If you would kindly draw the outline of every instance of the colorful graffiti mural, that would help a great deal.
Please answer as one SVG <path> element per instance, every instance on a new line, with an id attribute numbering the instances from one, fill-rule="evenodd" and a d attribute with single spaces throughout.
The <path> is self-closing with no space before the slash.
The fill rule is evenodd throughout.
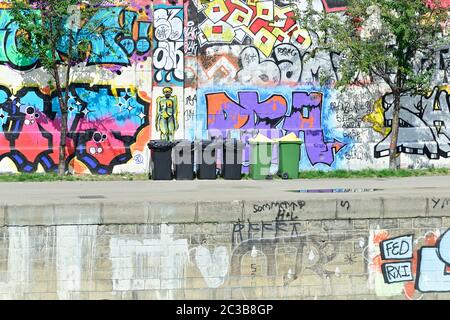
<path id="1" fill-rule="evenodd" d="M 156 122 L 155 124 L 157 132 L 158 130 L 161 134 L 161 139 L 171 141 L 174 139 L 175 131 L 179 129 L 178 116 L 178 101 L 177 97 L 172 95 L 173 89 L 168 87 L 163 89 L 164 96 L 158 97 L 156 103 L 157 107 L 156 116 Z"/>
<path id="2" fill-rule="evenodd" d="M 74 84 L 70 86 L 69 113 L 69 130 L 66 150 L 68 163 L 73 160 L 83 164 L 91 173 L 104 174 L 111 173 L 114 165 L 127 163 L 132 157 L 130 150 L 132 144 L 136 142 L 138 135 L 148 124 L 149 103 L 143 100 L 134 88 L 112 88 L 108 86 L 91 86 L 87 84 Z M 59 103 L 55 94 L 41 90 L 35 87 L 24 87 L 14 94 L 6 87 L 0 86 L 1 138 L 2 151 L 0 158 L 9 157 L 15 164 L 19 172 L 32 172 L 37 170 L 38 165 L 42 166 L 45 171 L 51 172 L 57 170 L 59 141 L 60 137 L 59 130 L 61 125 Z"/>
<path id="3" fill-rule="evenodd" d="M 270 85 L 276 85 L 280 84 L 287 85 L 291 84 L 295 85 L 301 80 L 302 67 L 302 57 L 300 51 L 294 46 L 290 44 L 282 44 L 275 47 L 274 48 L 270 58 L 266 59 L 260 55 L 260 51 L 253 47 L 248 47 L 243 50 L 240 55 L 239 63 L 242 67 L 237 76 L 240 82 L 245 85 L 254 84 L 263 86 Z"/>
<path id="4" fill-rule="evenodd" d="M 439 230 L 429 231 L 424 236 L 416 237 L 413 235 L 404 235 L 392 238 L 387 230 L 376 230 L 371 233 L 369 248 L 369 270 L 370 277 L 374 280 L 376 293 L 380 296 L 392 296 L 403 294 L 409 299 L 417 298 L 420 293 L 441 292 L 450 292 L 450 279 L 448 274 L 449 270 L 450 260 L 449 254 L 450 250 L 450 230 L 447 230 L 441 234 Z"/>
<path id="5" fill-rule="evenodd" d="M 235 1 L 216 0 L 205 3 L 198 3 L 198 12 L 205 17 L 202 22 L 199 21 L 198 27 L 201 34 L 199 37 L 199 42 L 201 46 L 214 43 L 244 43 L 245 38 L 250 38 L 254 46 L 258 48 L 266 57 L 270 55 L 274 46 L 283 43 L 293 43 L 303 49 L 307 49 L 311 44 L 311 39 L 309 34 L 305 29 L 301 29 L 293 18 L 295 13 L 293 9 L 289 6 L 279 6 L 271 1 L 245 1 L 247 2 Z"/>
<path id="6" fill-rule="evenodd" d="M 260 94 L 258 90 L 250 90 L 234 91 L 205 93 L 205 101 L 207 112 L 207 129 L 211 135 L 221 135 L 226 138 L 230 131 L 255 129 L 266 132 L 270 135 L 282 136 L 284 134 L 294 133 L 298 136 L 302 134 L 307 157 L 312 165 L 320 163 L 330 166 L 334 161 L 335 156 L 345 144 L 338 140 L 325 137 L 322 120 L 323 102 L 323 94 L 315 91 L 291 91 L 289 97 L 285 94 Z M 236 100 L 230 97 L 237 95 Z"/>
<path id="7" fill-rule="evenodd" d="M 158 83 L 166 83 L 179 84 L 184 78 L 184 56 L 183 49 L 184 45 L 183 34 L 183 7 L 177 7 L 156 6 L 154 14 L 154 30 L 155 48 L 153 54 L 153 65 L 155 69 L 154 81 Z"/>
<path id="8" fill-rule="evenodd" d="M 150 13 L 149 9 L 136 11 L 120 7 L 100 8 L 95 14 L 78 29 L 74 30 L 74 37 L 79 41 L 88 41 L 90 44 L 90 50 L 87 57 L 87 65 L 115 65 L 114 71 L 120 70 L 120 66 L 129 66 L 134 62 L 141 61 L 147 58 L 150 53 L 151 46 L 150 41 L 150 29 L 151 23 L 149 19 Z M 0 64 L 5 64 L 14 69 L 21 70 L 30 70 L 40 65 L 38 59 L 25 57 L 18 52 L 17 47 L 16 35 L 19 31 L 19 25 L 13 21 L 9 9 L 0 9 Z M 67 54 L 68 48 L 68 36 L 63 36 L 58 45 L 58 50 L 61 55 Z"/>
<path id="9" fill-rule="evenodd" d="M 149 139 L 205 139 L 216 136 L 231 136 L 246 142 L 260 132 L 274 139 L 293 132 L 303 141 L 299 166 L 300 170 L 316 170 L 380 168 L 386 166 L 392 115 L 392 97 L 376 83 L 370 83 L 369 91 L 355 85 L 343 91 L 335 91 L 332 80 L 325 86 L 319 86 L 320 71 L 328 72 L 334 80 L 340 78 L 339 64 L 342 58 L 339 53 L 320 49 L 317 45 L 318 34 L 307 30 L 294 20 L 295 7 L 301 10 L 306 1 L 200 0 L 178 1 L 141 1 L 122 1 L 103 7 L 89 20 L 81 21 L 73 31 L 75 37 L 90 43 L 91 51 L 74 69 L 74 82 L 69 93 L 77 105 L 71 105 L 67 151 L 69 167 L 81 173 L 140 172 L 147 170 L 149 153 L 145 146 Z M 22 57 L 17 51 L 15 37 L 19 31 L 11 16 L 7 3 L 2 3 L 0 11 L 0 67 L 6 99 L 0 109 L 0 124 L 3 129 L 0 139 L 0 171 L 53 171 L 57 162 L 56 149 L 59 142 L 57 102 L 48 88 L 48 78 L 36 59 Z M 449 62 L 449 47 L 442 45 L 434 56 L 420 61 L 420 67 L 434 70 L 431 92 L 421 95 L 405 94 L 402 98 L 401 125 L 398 149 L 403 167 L 450 166 L 450 150 L 447 129 L 450 95 L 448 84 Z M 317 10 L 341 14 L 346 8 L 345 0 L 316 0 L 312 2 Z M 62 37 L 58 48 L 62 58 L 67 51 L 67 37 Z M 244 172 L 248 171 L 249 147 L 247 143 L 244 152 Z M 90 93 L 91 100 L 83 99 L 80 89 Z M 273 165 L 277 163 L 277 153 L 274 149 Z M 12 95 L 21 101 L 8 100 Z M 98 34 L 89 33 L 96 29 Z"/>

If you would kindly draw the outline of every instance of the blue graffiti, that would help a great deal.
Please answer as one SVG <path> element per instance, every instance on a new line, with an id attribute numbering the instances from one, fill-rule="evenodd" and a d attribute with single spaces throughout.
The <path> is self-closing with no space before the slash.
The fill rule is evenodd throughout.
<path id="1" fill-rule="evenodd" d="M 84 42 L 89 44 L 89 51 L 86 58 L 79 57 L 75 54 L 74 59 L 80 61 L 85 61 L 89 65 L 99 65 L 106 64 L 110 65 L 129 66 L 134 62 L 133 55 L 144 56 L 149 54 L 151 48 L 150 35 L 150 29 L 151 23 L 147 21 L 138 21 L 138 13 L 126 9 L 121 7 L 100 8 L 92 17 L 79 28 L 74 31 L 66 27 L 65 33 L 58 42 L 57 49 L 61 56 L 56 59 L 61 60 L 63 56 L 67 56 L 69 50 L 68 46 L 70 42 L 69 38 L 71 35 L 73 44 Z M 9 9 L 0 9 L 0 64 L 5 64 L 14 69 L 21 70 L 29 70 L 39 65 L 38 59 L 23 56 L 18 50 L 17 45 L 17 33 L 20 27 L 13 20 Z M 133 32 L 136 27 L 137 36 Z"/>
<path id="2" fill-rule="evenodd" d="M 435 246 L 431 247 L 421 247 L 419 254 L 419 258 L 416 282 L 416 289 L 422 292 L 450 292 L 450 273 L 448 269 L 450 265 L 450 230 L 447 230 L 440 238 Z"/>
<path id="3" fill-rule="evenodd" d="M 66 165 L 75 157 L 93 173 L 100 174 L 107 174 L 111 173 L 115 165 L 123 164 L 132 159 L 130 147 L 135 142 L 140 132 L 148 126 L 149 104 L 139 96 L 136 90 L 125 88 L 112 88 L 108 86 L 91 86 L 87 84 L 74 84 L 70 86 L 68 109 L 69 113 L 66 152 Z M 61 127 L 61 115 L 58 99 L 55 93 L 49 94 L 44 93 L 36 87 L 24 87 L 14 94 L 7 88 L 0 86 L 0 158 L 9 157 L 16 165 L 18 172 L 35 172 L 40 164 L 45 171 L 52 172 L 56 170 L 59 159 L 60 131 Z"/>

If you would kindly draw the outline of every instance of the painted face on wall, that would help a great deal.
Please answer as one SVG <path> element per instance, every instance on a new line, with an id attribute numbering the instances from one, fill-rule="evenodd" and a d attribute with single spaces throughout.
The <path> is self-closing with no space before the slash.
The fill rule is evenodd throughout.
<path id="1" fill-rule="evenodd" d="M 173 89 L 168 87 L 166 88 L 164 88 L 163 91 L 164 96 L 168 99 L 170 98 L 173 92 Z"/>
<path id="2" fill-rule="evenodd" d="M 88 149 L 88 151 L 91 155 L 102 154 L 104 150 L 102 144 L 104 142 L 107 140 L 107 135 L 101 132 L 98 131 L 94 133 L 90 142 L 90 146 Z"/>
<path id="3" fill-rule="evenodd" d="M 83 155 L 79 157 L 85 161 L 93 161 L 94 158 L 98 163 L 99 165 L 106 166 L 110 164 L 113 160 L 115 158 L 119 156 L 125 152 L 125 147 L 123 142 L 118 140 L 113 134 L 111 130 L 100 130 L 97 128 L 92 128 L 92 135 L 86 143 L 85 148 L 85 154 L 89 156 L 85 159 Z M 89 158 L 92 160 L 87 160 Z"/>
<path id="4" fill-rule="evenodd" d="M 38 110 L 33 106 L 21 106 L 20 111 L 25 114 L 25 116 L 24 125 L 29 126 L 35 124 L 38 118 L 39 120 L 40 116 L 40 111 Z"/>

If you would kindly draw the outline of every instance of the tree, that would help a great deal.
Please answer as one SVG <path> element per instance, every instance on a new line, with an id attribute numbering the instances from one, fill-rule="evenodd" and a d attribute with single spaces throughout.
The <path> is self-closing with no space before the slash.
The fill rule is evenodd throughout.
<path id="1" fill-rule="evenodd" d="M 83 35 L 79 36 L 78 31 L 82 23 L 92 18 L 95 14 L 108 1 L 46 0 L 29 1 L 23 0 L 11 0 L 10 7 L 11 15 L 19 30 L 16 36 L 18 52 L 24 59 L 36 59 L 39 67 L 43 68 L 49 74 L 52 81 L 49 86 L 54 90 L 58 100 L 61 114 L 61 122 L 58 172 L 62 177 L 66 172 L 66 141 L 68 134 L 68 110 L 69 90 L 72 68 L 87 59 L 88 55 L 92 54 L 90 40 L 91 36 L 106 31 L 101 23 L 91 23 L 89 28 L 83 28 Z"/>
<path id="2" fill-rule="evenodd" d="M 396 159 L 398 155 L 397 145 L 400 123 L 401 96 L 406 93 L 426 93 L 429 89 L 434 69 L 430 64 L 423 61 L 434 61 L 435 47 L 441 42 L 448 42 L 448 38 L 443 31 L 444 24 L 448 22 L 448 10 L 441 0 L 347 0 L 347 10 L 343 13 L 333 13 L 323 12 L 315 9 L 314 0 L 307 0 L 307 5 L 298 9 L 296 16 L 297 20 L 310 31 L 317 34 L 317 50 L 326 50 L 340 53 L 339 66 L 339 78 L 334 83 L 337 88 L 342 89 L 351 84 L 366 86 L 370 83 L 377 83 L 386 85 L 393 97 L 393 115 L 391 133 L 389 167 L 396 170 L 398 166 Z M 322 82 L 326 81 L 330 82 L 330 75 L 323 72 L 320 76 Z"/>

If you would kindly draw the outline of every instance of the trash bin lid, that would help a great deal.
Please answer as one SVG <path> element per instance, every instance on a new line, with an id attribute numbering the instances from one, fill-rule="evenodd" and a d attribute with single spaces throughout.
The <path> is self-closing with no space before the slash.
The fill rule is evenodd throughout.
<path id="1" fill-rule="evenodd" d="M 158 140 L 151 140 L 148 144 L 149 149 L 155 150 L 162 151 L 168 150 L 173 148 L 178 142 L 174 141 Z"/>
<path id="2" fill-rule="evenodd" d="M 201 146 L 205 148 L 206 147 L 210 146 L 211 145 L 217 146 L 217 147 L 221 145 L 222 143 L 222 141 L 218 139 L 214 139 L 216 140 L 201 140 L 200 142 Z"/>
<path id="3" fill-rule="evenodd" d="M 183 140 L 179 140 L 175 141 L 178 143 L 174 146 L 174 149 L 178 149 L 189 148 L 193 149 L 195 148 L 195 144 L 194 141 L 190 141 L 190 140 L 185 139 Z"/>
<path id="4" fill-rule="evenodd" d="M 274 140 L 271 139 L 259 133 L 257 136 L 248 140 L 249 142 L 249 143 L 253 144 L 270 143 L 268 144 L 274 143 Z"/>
<path id="5" fill-rule="evenodd" d="M 283 143 L 289 143 L 302 144 L 302 141 L 293 133 L 291 133 L 281 138 L 275 139 L 276 142 Z"/>
<path id="6" fill-rule="evenodd" d="M 224 144 L 226 148 L 234 148 L 236 146 L 238 148 L 242 148 L 245 144 L 241 141 L 237 139 L 233 138 L 234 139 L 226 139 L 224 140 Z"/>

